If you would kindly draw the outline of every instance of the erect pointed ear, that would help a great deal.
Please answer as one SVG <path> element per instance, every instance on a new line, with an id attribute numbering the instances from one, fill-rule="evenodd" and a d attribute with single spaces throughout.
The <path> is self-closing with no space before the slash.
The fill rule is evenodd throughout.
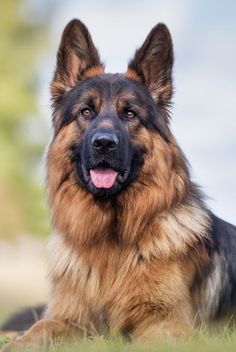
<path id="1" fill-rule="evenodd" d="M 67 91 L 76 85 L 85 74 L 89 70 L 94 68 L 94 72 L 104 71 L 103 66 L 100 61 L 98 52 L 94 45 L 89 32 L 85 25 L 79 19 L 74 19 L 68 23 L 63 32 L 57 55 L 57 64 L 55 74 L 51 86 L 52 97 L 56 99 L 63 95 Z"/>
<path id="2" fill-rule="evenodd" d="M 172 77 L 173 55 L 173 49 L 171 36 L 166 26 L 160 23 L 155 26 L 150 32 L 141 48 L 136 51 L 134 58 L 129 64 L 127 75 L 132 77 L 132 71 L 136 72 L 135 73 L 150 90 L 154 100 L 161 104 L 169 104 L 172 94 Z"/>

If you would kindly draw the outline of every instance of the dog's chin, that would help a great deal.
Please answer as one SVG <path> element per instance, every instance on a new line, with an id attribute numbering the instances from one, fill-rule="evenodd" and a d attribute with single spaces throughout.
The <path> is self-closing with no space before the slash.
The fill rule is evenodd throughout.
<path id="1" fill-rule="evenodd" d="M 94 197 L 105 200 L 109 199 L 121 192 L 124 186 L 116 182 L 111 188 L 97 188 L 92 182 L 88 182 L 90 183 L 87 183 L 86 187 L 89 192 L 93 194 Z"/>

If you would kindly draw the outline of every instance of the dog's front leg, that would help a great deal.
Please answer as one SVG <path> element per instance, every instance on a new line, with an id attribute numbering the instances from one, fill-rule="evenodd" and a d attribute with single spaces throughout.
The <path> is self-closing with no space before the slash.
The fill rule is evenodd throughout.
<path id="1" fill-rule="evenodd" d="M 42 346 L 46 348 L 51 344 L 54 346 L 60 343 L 65 339 L 70 336 L 75 329 L 68 324 L 60 321 L 43 319 L 36 323 L 22 336 L 17 338 L 12 342 L 4 346 L 0 352 L 33 351 Z"/>
<path id="2" fill-rule="evenodd" d="M 134 331 L 131 337 L 134 342 L 149 343 L 152 341 L 158 340 L 164 338 L 177 338 L 187 336 L 189 336 L 193 330 L 193 326 L 190 324 L 175 320 L 168 320 L 170 319 L 166 320 L 150 323 L 152 324 L 146 324 L 144 323 L 139 325 Z"/>

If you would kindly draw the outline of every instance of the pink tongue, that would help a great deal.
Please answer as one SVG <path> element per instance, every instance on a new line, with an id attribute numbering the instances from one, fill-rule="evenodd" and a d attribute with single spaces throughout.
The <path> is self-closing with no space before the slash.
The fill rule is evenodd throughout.
<path id="1" fill-rule="evenodd" d="M 118 174 L 115 170 L 107 168 L 108 169 L 102 169 L 96 168 L 98 169 L 92 169 L 90 170 L 90 174 L 92 182 L 96 188 L 106 188 L 106 189 L 110 188 L 114 185 L 116 178 Z"/>

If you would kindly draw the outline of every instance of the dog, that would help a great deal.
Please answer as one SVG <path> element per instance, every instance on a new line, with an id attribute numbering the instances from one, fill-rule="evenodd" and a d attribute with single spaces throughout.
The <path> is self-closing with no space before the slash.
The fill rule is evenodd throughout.
<path id="1" fill-rule="evenodd" d="M 215 216 L 206 206 L 202 192 L 191 180 L 188 163 L 170 129 L 170 111 L 173 87 L 172 79 L 173 49 L 171 36 L 165 24 L 156 24 L 130 62 L 126 74 L 106 74 L 88 30 L 82 22 L 76 19 L 68 24 L 63 33 L 57 56 L 57 66 L 51 86 L 54 134 L 47 155 L 47 184 L 53 225 L 55 232 L 49 243 L 49 260 L 51 287 L 50 298 L 42 318 L 11 346 L 15 348 L 31 346 L 59 336 L 93 336 L 99 334 L 118 333 L 130 340 L 144 341 L 160 336 L 183 336 L 200 326 L 210 325 L 233 314 L 236 302 L 236 228 Z"/>

